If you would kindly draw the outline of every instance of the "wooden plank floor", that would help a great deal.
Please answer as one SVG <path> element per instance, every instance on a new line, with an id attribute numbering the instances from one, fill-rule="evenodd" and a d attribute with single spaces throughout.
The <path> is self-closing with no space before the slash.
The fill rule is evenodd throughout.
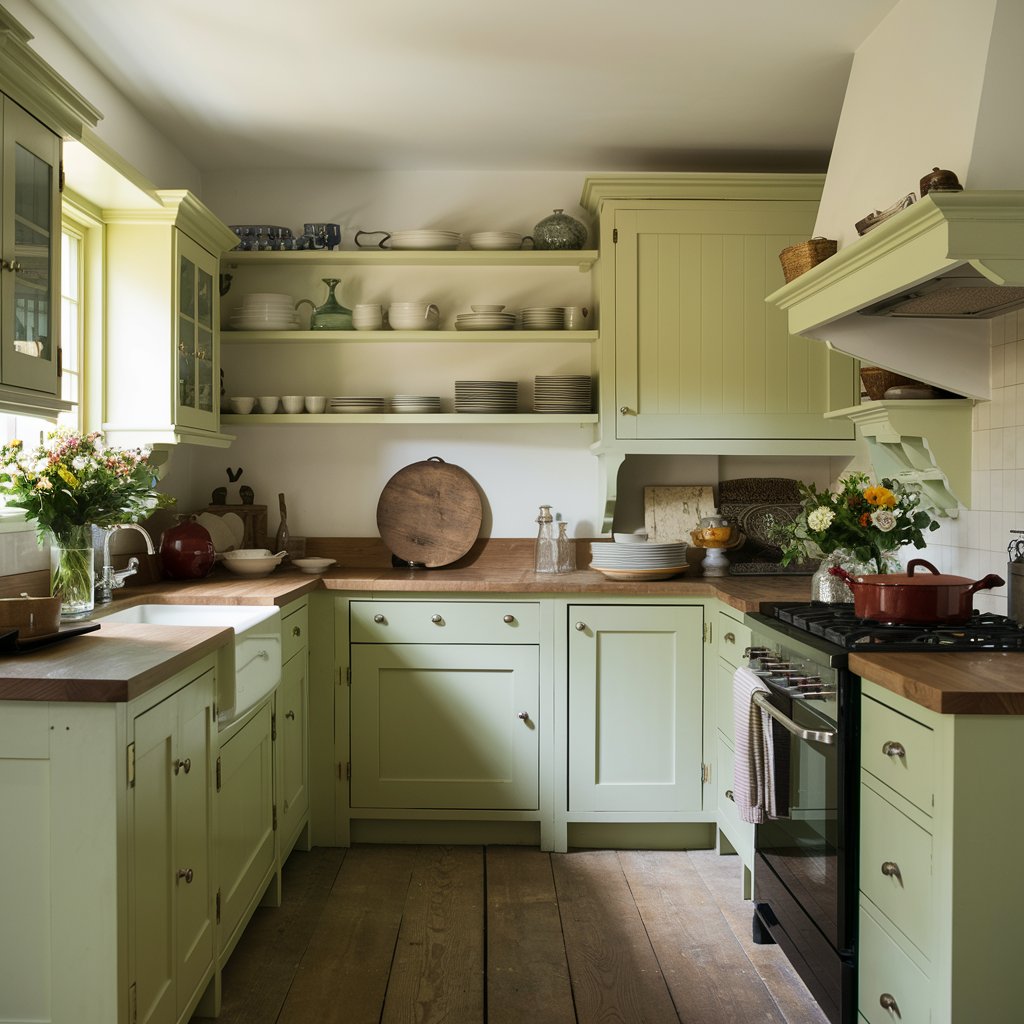
<path id="1" fill-rule="evenodd" d="M 712 852 L 592 851 L 552 854 L 522 847 L 360 846 L 294 853 L 285 868 L 283 907 L 258 910 L 224 971 L 221 1024 L 565 1024 L 752 1024 L 826 1024 L 825 1019 L 777 946 L 755 946 L 750 939 L 751 905 L 739 899 L 738 860 Z"/>

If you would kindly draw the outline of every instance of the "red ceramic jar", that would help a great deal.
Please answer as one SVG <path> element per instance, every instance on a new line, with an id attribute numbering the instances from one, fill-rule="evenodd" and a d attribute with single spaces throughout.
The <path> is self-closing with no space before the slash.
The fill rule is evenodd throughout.
<path id="1" fill-rule="evenodd" d="M 176 525 L 164 531 L 160 543 L 159 553 L 163 570 L 171 579 L 199 579 L 208 576 L 215 563 L 215 549 L 209 533 L 193 516 L 180 517 Z"/>

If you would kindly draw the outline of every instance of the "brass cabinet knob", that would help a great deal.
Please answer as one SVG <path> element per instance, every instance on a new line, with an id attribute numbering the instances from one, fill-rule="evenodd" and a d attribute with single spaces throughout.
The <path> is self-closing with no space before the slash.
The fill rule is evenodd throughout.
<path id="1" fill-rule="evenodd" d="M 725 794 L 726 798 L 732 801 L 735 801 L 734 793 L 732 789 L 726 789 Z"/>
<path id="2" fill-rule="evenodd" d="M 179 775 L 179 770 L 183 770 L 185 774 L 189 774 L 191 767 L 191 761 L 189 757 L 183 760 L 179 759 L 175 759 L 173 763 L 173 770 L 175 775 Z"/>
<path id="3" fill-rule="evenodd" d="M 524 722 L 529 722 L 530 718 L 529 712 L 525 711 L 521 711 L 523 712 L 518 713 L 517 717 Z"/>
<path id="4" fill-rule="evenodd" d="M 437 625 L 443 625 L 444 621 L 443 617 L 439 614 L 435 614 L 431 616 L 431 622 Z"/>
<path id="5" fill-rule="evenodd" d="M 373 621 L 378 624 L 384 624 L 386 620 L 384 614 L 378 613 L 373 616 Z"/>
<path id="6" fill-rule="evenodd" d="M 583 621 L 579 621 L 575 623 L 575 630 L 582 632 L 586 630 L 586 625 Z"/>
<path id="7" fill-rule="evenodd" d="M 291 720 L 295 720 L 295 712 L 292 710 L 290 710 L 285 713 L 285 718 Z"/>
<path id="8" fill-rule="evenodd" d="M 627 415 L 631 412 L 628 406 L 622 405 L 619 409 L 620 414 Z"/>
<path id="9" fill-rule="evenodd" d="M 728 643 L 735 644 L 736 642 L 736 635 L 732 632 L 728 632 L 723 635 L 723 641 Z"/>
<path id="10" fill-rule="evenodd" d="M 886 861 L 881 864 L 881 872 L 884 876 L 894 878 L 902 884 L 902 878 L 900 868 L 895 862 L 890 861 Z"/>
<path id="11" fill-rule="evenodd" d="M 194 878 L 194 874 L 191 868 L 179 869 L 176 876 L 179 880 L 183 879 L 187 884 L 191 884 Z"/>
<path id="12" fill-rule="evenodd" d="M 900 1020 L 901 1016 L 896 999 L 890 993 L 882 993 L 879 998 L 879 1002 L 880 1006 L 894 1017 Z"/>
<path id="13" fill-rule="evenodd" d="M 292 629 L 292 636 L 297 637 L 301 637 L 302 633 L 301 627 L 296 625 Z"/>
<path id="14" fill-rule="evenodd" d="M 896 759 L 901 759 L 906 757 L 906 751 L 904 746 L 897 741 L 886 741 L 882 746 L 882 753 L 886 756 Z"/>
<path id="15" fill-rule="evenodd" d="M 505 614 L 503 617 L 503 622 L 507 624 L 513 624 L 516 620 L 514 616 L 510 614 Z"/>

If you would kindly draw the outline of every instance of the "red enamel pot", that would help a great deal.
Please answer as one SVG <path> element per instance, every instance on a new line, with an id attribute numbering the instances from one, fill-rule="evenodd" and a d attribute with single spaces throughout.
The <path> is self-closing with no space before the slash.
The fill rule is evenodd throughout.
<path id="1" fill-rule="evenodd" d="M 908 563 L 906 573 L 888 574 L 852 575 L 838 566 L 830 568 L 828 572 L 843 579 L 853 593 L 855 615 L 860 618 L 891 624 L 923 625 L 960 624 L 968 622 L 973 610 L 973 596 L 977 591 L 1002 586 L 1005 580 L 991 573 L 976 582 L 964 577 L 939 573 L 935 566 L 923 559 L 914 559 Z M 918 573 L 917 569 L 926 569 L 927 573 Z"/>

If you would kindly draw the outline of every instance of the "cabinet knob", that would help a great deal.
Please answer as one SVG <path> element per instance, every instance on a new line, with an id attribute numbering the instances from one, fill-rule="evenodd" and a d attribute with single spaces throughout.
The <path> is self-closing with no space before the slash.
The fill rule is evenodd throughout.
<path id="1" fill-rule="evenodd" d="M 194 874 L 191 868 L 179 869 L 176 876 L 179 880 L 183 879 L 187 884 L 191 884 L 194 878 Z"/>
<path id="2" fill-rule="evenodd" d="M 896 999 L 890 993 L 882 993 L 879 998 L 879 1003 L 881 1007 L 895 1017 L 901 1020 L 901 1016 Z"/>
<path id="3" fill-rule="evenodd" d="M 14 273 L 18 273 L 23 269 L 21 263 L 16 260 L 8 260 L 0 260 L 0 270 L 6 270 Z"/>
<path id="4" fill-rule="evenodd" d="M 735 801 L 734 793 L 732 789 L 726 789 L 725 794 L 726 798 L 732 801 Z"/>
<path id="5" fill-rule="evenodd" d="M 373 616 L 373 621 L 378 624 L 384 624 L 386 620 L 384 614 L 378 613 Z"/>
<path id="6" fill-rule="evenodd" d="M 189 774 L 191 767 L 191 761 L 189 757 L 183 760 L 179 759 L 175 759 L 173 763 L 173 770 L 175 775 L 178 775 L 179 770 L 183 770 L 185 774 Z"/>
<path id="7" fill-rule="evenodd" d="M 728 643 L 735 644 L 736 642 L 736 635 L 732 632 L 728 632 L 723 635 L 723 641 Z"/>
<path id="8" fill-rule="evenodd" d="M 894 878 L 902 884 L 902 878 L 899 866 L 895 862 L 889 861 L 881 863 L 881 872 L 884 876 Z"/>
<path id="9" fill-rule="evenodd" d="M 628 406 L 623 405 L 619 407 L 620 414 L 624 415 L 628 415 L 631 411 Z"/>
<path id="10" fill-rule="evenodd" d="M 903 745 L 897 741 L 885 741 L 882 746 L 882 753 L 886 756 L 896 759 L 902 759 L 906 757 L 906 751 Z"/>
<path id="11" fill-rule="evenodd" d="M 580 620 L 575 623 L 575 630 L 582 632 L 586 630 L 586 624 Z"/>
<path id="12" fill-rule="evenodd" d="M 437 625 L 443 625 L 444 621 L 443 617 L 439 614 L 435 614 L 431 616 L 431 622 Z"/>
<path id="13" fill-rule="evenodd" d="M 507 624 L 514 624 L 516 620 L 514 615 L 509 614 L 505 614 L 503 617 L 503 622 Z"/>
<path id="14" fill-rule="evenodd" d="M 526 722 L 530 722 L 530 717 L 529 712 L 525 711 L 521 711 L 517 716 L 521 721 Z"/>
<path id="15" fill-rule="evenodd" d="M 301 627 L 296 625 L 292 627 L 292 637 L 301 637 L 302 633 Z"/>
<path id="16" fill-rule="evenodd" d="M 285 718 L 291 720 L 295 720 L 295 712 L 292 710 L 290 710 L 285 713 Z"/>

